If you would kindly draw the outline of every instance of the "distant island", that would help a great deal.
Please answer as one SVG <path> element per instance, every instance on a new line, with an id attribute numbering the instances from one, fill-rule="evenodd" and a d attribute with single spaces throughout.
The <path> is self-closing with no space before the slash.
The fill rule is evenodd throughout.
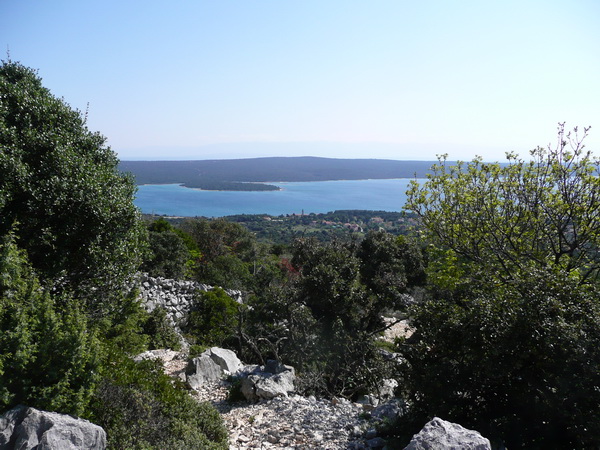
<path id="1" fill-rule="evenodd" d="M 434 161 L 406 161 L 375 159 L 342 159 L 311 157 L 267 157 L 259 158 L 220 160 L 160 161 L 120 161 L 119 170 L 133 174 L 136 184 L 181 184 L 186 187 L 207 190 L 248 191 L 279 190 L 277 186 L 267 183 L 272 182 L 303 182 L 341 180 L 382 179 L 425 177 Z"/>

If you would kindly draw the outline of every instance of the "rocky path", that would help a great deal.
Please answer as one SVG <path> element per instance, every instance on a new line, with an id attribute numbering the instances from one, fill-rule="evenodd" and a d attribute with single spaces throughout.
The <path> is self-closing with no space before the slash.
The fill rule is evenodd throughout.
<path id="1" fill-rule="evenodd" d="M 230 386 L 227 381 L 204 385 L 199 389 L 189 391 L 199 401 L 209 401 L 220 412 L 229 432 L 231 450 L 268 449 L 320 449 L 324 450 L 369 448 L 361 437 L 364 433 L 368 425 L 363 405 L 353 403 L 344 399 L 336 399 L 332 401 L 296 395 L 252 403 L 244 401 L 240 402 L 228 402 L 227 397 Z M 187 361 L 181 353 L 165 351 L 160 356 L 163 361 L 166 373 L 171 376 L 183 378 Z"/>
<path id="2" fill-rule="evenodd" d="M 271 400 L 254 403 L 242 402 L 230 403 L 225 400 L 227 393 L 226 382 L 219 385 L 207 386 L 201 390 L 194 391 L 194 396 L 200 401 L 209 401 L 219 410 L 230 433 L 230 449 L 235 450 L 258 449 L 334 449 L 365 448 L 360 441 L 360 437 L 363 433 L 367 423 L 362 417 L 363 409 L 362 405 L 354 404 L 346 400 L 337 400 L 331 401 L 295 395 L 288 397 L 277 397 Z"/>
<path id="3" fill-rule="evenodd" d="M 226 401 L 230 385 L 225 380 L 215 384 L 205 385 L 189 392 L 199 401 L 207 401 L 214 405 L 221 414 L 230 436 L 229 445 L 230 450 L 269 449 L 320 449 L 324 450 L 380 448 L 373 435 L 369 436 L 368 407 L 342 399 L 327 400 L 293 395 L 286 397 L 277 397 L 271 400 L 264 400 L 257 403 Z M 163 361 L 166 374 L 184 379 L 187 360 L 184 355 L 177 352 L 166 351 L 160 357 Z M 403 321 L 390 326 L 383 338 L 391 341 L 398 336 L 409 336 L 413 330 Z M 396 321 L 392 319 L 385 319 L 390 324 Z"/>

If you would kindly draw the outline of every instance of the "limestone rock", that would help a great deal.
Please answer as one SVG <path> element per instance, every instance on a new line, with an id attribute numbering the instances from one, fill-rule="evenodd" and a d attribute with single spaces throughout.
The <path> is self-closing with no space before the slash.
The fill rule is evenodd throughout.
<path id="1" fill-rule="evenodd" d="M 78 450 L 82 449 L 101 450 L 106 449 L 106 433 L 102 428 L 86 420 L 75 418 L 67 415 L 50 412 L 42 411 L 24 406 L 18 406 L 0 416 L 0 450 L 7 450 L 11 449 L 28 450 L 32 449 L 41 450 Z"/>
<path id="2" fill-rule="evenodd" d="M 192 359 L 186 369 L 186 380 L 189 386 L 193 389 L 197 389 L 205 384 L 214 382 L 220 380 L 223 376 L 224 373 L 222 368 L 205 352 L 198 357 Z"/>
<path id="3" fill-rule="evenodd" d="M 431 450 L 435 449 L 452 450 L 491 450 L 491 446 L 489 440 L 485 438 L 478 432 L 466 429 L 460 425 L 445 421 L 436 417 L 429 421 L 419 433 L 414 436 L 405 450 Z"/>
<path id="4" fill-rule="evenodd" d="M 241 387 L 241 391 L 245 398 L 250 401 L 269 399 L 280 396 L 286 397 L 295 390 L 294 384 L 295 378 L 293 369 L 277 373 L 266 372 L 263 367 L 263 371 L 256 371 L 247 375 L 242 380 Z"/>
<path id="5" fill-rule="evenodd" d="M 226 371 L 230 374 L 234 374 L 243 369 L 243 365 L 236 355 L 232 350 L 225 349 L 217 347 L 213 347 L 202 354 L 206 354 L 217 364 L 225 371 Z"/>
<path id="6" fill-rule="evenodd" d="M 137 355 L 133 358 L 134 361 L 139 362 L 145 360 L 162 360 L 163 364 L 172 360 L 178 356 L 180 353 L 169 349 L 156 349 L 147 351 L 146 351 Z"/>

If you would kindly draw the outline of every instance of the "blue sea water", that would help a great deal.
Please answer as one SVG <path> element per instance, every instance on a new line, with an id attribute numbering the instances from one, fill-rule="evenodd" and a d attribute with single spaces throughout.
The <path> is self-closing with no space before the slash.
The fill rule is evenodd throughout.
<path id="1" fill-rule="evenodd" d="M 207 191 L 185 188 L 178 184 L 158 185 L 139 185 L 135 203 L 143 213 L 176 216 L 194 216 L 217 217 L 239 214 L 264 214 L 275 215 L 309 213 L 324 213 L 332 211 L 349 209 L 366 210 L 401 211 L 406 201 L 406 191 L 411 179 L 386 179 L 384 180 L 353 180 L 310 182 L 275 182 L 269 183 L 281 187 L 280 191 Z"/>

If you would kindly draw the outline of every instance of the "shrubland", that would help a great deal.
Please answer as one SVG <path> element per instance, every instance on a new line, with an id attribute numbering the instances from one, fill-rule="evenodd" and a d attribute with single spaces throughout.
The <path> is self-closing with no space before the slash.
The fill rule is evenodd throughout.
<path id="1" fill-rule="evenodd" d="M 295 366 L 300 377 L 299 392 L 355 398 L 374 389 L 383 378 L 396 377 L 409 410 L 388 433 L 408 437 L 435 415 L 463 424 L 510 448 L 598 447 L 600 430 L 595 420 L 600 403 L 600 320 L 599 293 L 600 198 L 599 163 L 583 146 L 584 135 L 568 134 L 561 125 L 557 146 L 533 151 L 528 161 L 509 154 L 509 164 L 489 164 L 480 159 L 450 166 L 443 156 L 423 184 L 414 183 L 409 191 L 408 217 L 381 216 L 366 233 L 297 234 L 289 222 L 280 238 L 269 240 L 244 216 L 236 223 L 222 219 L 143 220 L 133 204 L 134 181 L 117 170 L 117 160 L 102 136 L 87 129 L 84 116 L 44 88 L 36 72 L 10 60 L 0 65 L 0 410 L 21 404 L 87 417 L 105 428 L 112 448 L 226 448 L 226 432 L 216 411 L 208 405 L 196 403 L 153 362 L 134 363 L 131 356 L 149 348 L 176 347 L 180 344 L 162 309 L 144 312 L 135 293 L 124 288 L 139 269 L 153 276 L 192 280 L 244 292 L 245 304 L 236 303 L 219 288 L 196 297 L 185 333 L 196 349 L 219 344 L 236 349 L 245 361 L 261 363 L 273 358 Z M 386 315 L 410 319 L 416 333 L 395 343 L 396 357 L 390 358 L 379 343 Z M 369 220 L 358 212 L 335 212 L 336 220 Z M 311 226 L 315 217 L 301 215 L 294 226 Z M 412 235 L 405 234 L 407 224 L 418 225 Z M 381 229 L 387 220 L 394 234 Z"/>

